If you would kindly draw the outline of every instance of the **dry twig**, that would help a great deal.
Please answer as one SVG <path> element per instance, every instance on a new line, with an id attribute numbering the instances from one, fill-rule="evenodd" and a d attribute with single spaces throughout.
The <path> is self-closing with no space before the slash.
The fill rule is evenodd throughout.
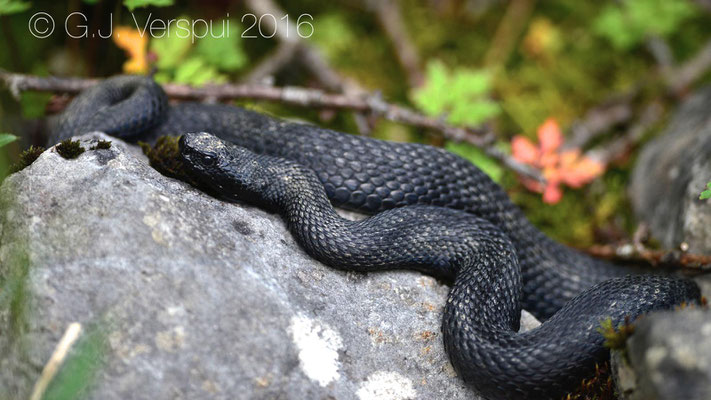
<path id="1" fill-rule="evenodd" d="M 33 389 L 30 400 L 40 400 L 54 377 L 58 371 L 71 348 L 81 334 L 82 328 L 81 324 L 74 322 L 69 325 L 60 341 L 57 345 L 52 355 L 44 367 L 40 376 Z"/>
<path id="2" fill-rule="evenodd" d="M 658 122 L 663 114 L 663 106 L 658 102 L 653 102 L 646 107 L 642 112 L 637 122 L 633 125 L 621 136 L 603 146 L 599 146 L 590 150 L 586 153 L 589 157 L 600 161 L 606 165 L 628 154 L 632 149 L 642 138 L 647 131 Z"/>
<path id="3" fill-rule="evenodd" d="M 412 42 L 409 37 L 405 23 L 399 9 L 397 0 L 370 0 L 365 2 L 369 8 L 373 9 L 378 20 L 383 30 L 392 43 L 397 59 L 407 75 L 408 81 L 410 87 L 420 87 L 424 82 L 424 76 L 421 69 L 419 57 L 417 49 Z"/>
<path id="4" fill-rule="evenodd" d="M 597 245 L 581 250 L 593 256 L 613 261 L 626 262 L 639 262 L 656 266 L 671 267 L 691 269 L 701 272 L 711 270 L 711 255 L 692 254 L 681 251 L 673 251 L 655 250 L 644 248 L 638 248 L 634 245 L 629 243 L 617 246 L 611 245 Z"/>
<path id="5" fill-rule="evenodd" d="M 438 132 L 447 139 L 457 142 L 464 142 L 481 148 L 489 155 L 499 160 L 512 170 L 528 178 L 544 181 L 540 172 L 515 160 L 510 156 L 501 152 L 492 145 L 496 138 L 492 132 L 478 128 L 464 128 L 450 125 L 440 119 L 428 117 L 409 108 L 386 102 L 376 95 L 360 95 L 332 94 L 316 89 L 297 87 L 278 87 L 248 84 L 225 84 L 196 87 L 179 84 L 167 84 L 162 87 L 170 98 L 181 100 L 193 100 L 212 99 L 219 101 L 242 99 L 273 101 L 289 105 L 353 111 L 379 116 L 388 120 Z M 96 84 L 99 80 L 76 78 L 40 77 L 29 75 L 10 73 L 0 69 L 0 82 L 4 82 L 13 94 L 18 96 L 20 92 L 28 90 L 75 94 Z"/>

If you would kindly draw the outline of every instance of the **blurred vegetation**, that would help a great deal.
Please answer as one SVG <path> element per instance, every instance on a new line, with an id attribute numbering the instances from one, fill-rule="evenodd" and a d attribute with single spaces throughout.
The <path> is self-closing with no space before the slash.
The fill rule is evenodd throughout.
<path id="1" fill-rule="evenodd" d="M 636 113 L 652 100 L 664 99 L 666 111 L 672 110 L 676 100 L 666 96 L 661 71 L 666 67 L 650 42 L 663 43 L 671 60 L 681 64 L 699 51 L 711 37 L 711 2 L 704 0 L 625 0 L 593 2 L 514 0 L 401 0 L 397 2 L 408 38 L 419 54 L 418 67 L 425 82 L 414 88 L 390 38 L 379 22 L 371 0 L 291 0 L 277 2 L 294 24 L 302 14 L 310 14 L 312 30 L 305 28 L 303 42 L 318 49 L 330 66 L 348 80 L 371 92 L 379 92 L 389 102 L 402 104 L 455 125 L 485 125 L 497 133 L 496 148 L 508 153 L 513 136 L 522 135 L 536 142 L 537 128 L 550 117 L 566 132 L 590 110 L 616 96 L 641 86 L 641 94 L 631 106 Z M 252 12 L 243 2 L 151 0 L 72 0 L 65 2 L 30 0 L 0 0 L 0 69 L 36 75 L 104 77 L 126 72 L 143 73 L 151 70 L 158 81 L 195 85 L 242 81 L 280 46 L 267 27 L 260 36 L 247 15 Z M 421 142 L 442 146 L 474 162 L 507 190 L 535 225 L 558 240 L 580 247 L 629 237 L 635 226 L 627 201 L 626 186 L 635 151 L 608 166 L 604 175 L 582 189 L 568 189 L 556 205 L 543 204 L 540 194 L 529 191 L 513 173 L 471 145 L 446 141 L 434 133 L 380 119 L 373 121 L 371 136 L 391 140 Z M 0 90 L 0 133 L 0 160 L 0 178 L 33 162 L 43 149 L 29 145 L 43 146 L 44 117 L 60 111 L 67 98 L 46 93 L 23 92 L 18 102 L 5 90 Z M 95 330 L 86 335 L 51 386 L 45 398 L 74 398 L 84 393 L 101 358 L 103 337 Z M 334 129 L 357 134 L 360 126 L 353 113 L 291 107 L 275 103 L 240 101 L 234 103 L 283 117 L 310 121 Z M 24 288 L 29 262 L 20 248 L 7 275 L 0 279 L 0 304 L 12 310 L 12 335 L 19 336 L 25 328 L 26 293 Z M 148 20 L 212 20 L 213 34 L 203 38 L 179 37 L 175 29 L 169 34 L 138 35 Z M 319 87 L 318 79 L 298 63 L 289 63 L 274 76 L 273 84 Z M 45 39 L 31 35 L 32 17 L 43 11 L 55 19 L 55 31 Z M 589 145 L 597 145 L 624 132 L 629 127 L 618 123 Z M 663 117 L 636 148 L 664 125 Z M 700 198 L 711 198 L 711 182 Z M 106 36 L 120 31 L 122 38 Z M 49 26 L 38 20 L 39 30 Z M 697 84 L 708 82 L 708 73 Z"/>
<path id="2" fill-rule="evenodd" d="M 417 52 L 424 84 L 412 88 L 394 50 L 394 45 L 376 17 L 372 2 L 361 0 L 316 1 L 312 0 L 277 1 L 294 24 L 302 13 L 312 15 L 313 34 L 302 41 L 319 49 L 327 62 L 345 78 L 370 91 L 379 92 L 390 102 L 406 105 L 456 125 L 487 125 L 498 134 L 496 147 L 508 153 L 513 135 L 523 135 L 535 141 L 537 128 L 548 118 L 554 118 L 565 132 L 591 108 L 642 84 L 642 96 L 632 106 L 637 112 L 646 101 L 664 96 L 659 60 L 649 46 L 649 40 L 663 41 L 671 51 L 671 57 L 680 63 L 694 55 L 711 36 L 711 14 L 701 1 L 634 0 L 589 2 L 514 0 L 401 0 L 397 4 L 409 38 Z M 278 39 L 261 37 L 247 14 L 252 12 L 243 2 L 150 0 L 52 2 L 32 0 L 0 0 L 0 69 L 42 75 L 105 77 L 131 70 L 152 69 L 158 81 L 197 84 L 241 81 L 263 60 L 278 48 Z M 580 189 L 566 189 L 561 201 L 554 205 L 543 204 L 540 194 L 528 191 L 513 173 L 470 145 L 446 142 L 431 132 L 382 120 L 373 121 L 371 136 L 390 140 L 423 142 L 443 146 L 471 160 L 503 185 L 536 225 L 557 239 L 578 246 L 627 237 L 635 227 L 624 190 L 635 152 L 608 166 L 604 176 Z M 0 92 L 0 130 L 20 136 L 21 141 L 2 148 L 13 161 L 30 144 L 40 145 L 43 126 L 32 120 L 57 111 L 56 96 L 44 93 L 23 93 L 19 103 L 5 91 Z M 119 41 L 97 37 L 113 29 L 145 28 L 146 21 L 180 19 L 212 21 L 214 37 L 229 29 L 229 37 L 179 38 L 175 30 L 160 37 L 136 39 L 119 47 Z M 290 107 L 273 103 L 241 101 L 237 104 L 284 117 L 306 120 L 335 129 L 357 134 L 359 126 L 352 113 Z M 296 62 L 274 75 L 274 85 L 318 86 L 318 80 Z M 34 38 L 27 29 L 30 18 L 40 10 L 55 18 L 56 31 L 46 39 Z M 626 126 L 615 126 L 593 144 L 622 133 Z M 68 19 L 69 32 L 64 32 L 64 20 L 74 10 L 83 13 Z M 144 56 L 146 64 L 128 64 Z M 269 36 L 271 28 L 263 28 L 263 36 Z M 245 32 L 257 38 L 240 37 Z M 675 105 L 668 100 L 667 111 Z"/>

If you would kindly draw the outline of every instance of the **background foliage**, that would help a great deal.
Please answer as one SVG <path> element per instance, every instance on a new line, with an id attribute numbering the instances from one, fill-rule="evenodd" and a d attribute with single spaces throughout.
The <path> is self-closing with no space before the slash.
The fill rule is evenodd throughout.
<path id="1" fill-rule="evenodd" d="M 376 17 L 372 1 L 362 0 L 292 0 L 278 2 L 293 21 L 304 12 L 313 15 L 313 34 L 304 42 L 318 49 L 328 63 L 345 78 L 367 90 L 380 92 L 387 101 L 403 104 L 453 124 L 473 125 L 486 124 L 497 133 L 497 148 L 508 153 L 513 136 L 520 135 L 536 143 L 538 127 L 551 117 L 559 124 L 565 137 L 589 109 L 643 82 L 642 97 L 634 106 L 637 110 L 646 99 L 657 98 L 663 90 L 659 76 L 660 62 L 648 45 L 651 40 L 662 41 L 680 63 L 694 55 L 711 36 L 711 15 L 705 1 L 632 0 L 591 2 L 513 0 L 402 0 L 397 3 L 409 39 L 417 50 L 424 83 L 413 86 L 398 61 L 393 44 Z M 125 72 L 154 72 L 157 80 L 198 85 L 242 80 L 279 46 L 277 38 L 241 38 L 239 34 L 247 28 L 240 18 L 251 11 L 242 2 L 149 0 L 51 2 L 34 0 L 0 0 L 0 69 L 42 75 L 103 77 Z M 529 191 L 514 174 L 471 145 L 447 142 L 427 131 L 378 119 L 373 123 L 371 136 L 392 140 L 424 142 L 445 147 L 471 160 L 504 186 L 537 225 L 561 241 L 581 246 L 628 237 L 635 225 L 627 205 L 625 183 L 636 152 L 606 167 L 605 175 L 579 190 L 566 189 L 556 205 L 543 204 L 540 194 Z M 17 135 L 22 139 L 4 146 L 5 158 L 12 159 L 31 143 L 40 144 L 44 126 L 35 119 L 57 111 L 56 97 L 41 93 L 24 93 L 19 103 L 5 91 L 0 92 L 0 131 Z M 141 27 L 147 19 L 201 18 L 212 21 L 218 31 L 229 28 L 230 37 L 192 40 L 172 34 L 157 38 L 113 40 L 96 37 L 70 38 L 63 28 L 64 19 L 73 11 L 81 11 L 88 20 L 71 19 L 69 33 L 82 34 L 79 24 L 87 24 L 89 32 Z M 356 133 L 358 129 L 353 113 L 297 108 L 277 104 L 239 101 L 239 104 L 285 117 L 306 120 L 338 130 Z M 273 85 L 319 86 L 317 79 L 295 63 L 274 76 Z M 45 11 L 57 20 L 57 32 L 45 39 L 37 39 L 28 33 L 28 21 L 37 11 Z M 614 125 L 600 140 L 621 135 L 626 127 Z M 675 100 L 664 103 L 667 111 L 675 105 Z M 656 131 L 653 126 L 645 140 Z"/>

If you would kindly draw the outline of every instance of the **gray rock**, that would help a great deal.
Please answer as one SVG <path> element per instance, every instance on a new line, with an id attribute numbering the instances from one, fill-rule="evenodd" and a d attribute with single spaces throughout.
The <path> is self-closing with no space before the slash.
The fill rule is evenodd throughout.
<path id="1" fill-rule="evenodd" d="M 699 196 L 711 179 L 711 94 L 711 87 L 707 87 L 686 101 L 673 117 L 671 123 L 660 136 L 645 146 L 634 169 L 630 189 L 630 195 L 635 212 L 640 220 L 647 222 L 654 237 L 660 240 L 665 248 L 678 248 L 682 243 L 686 243 L 690 252 L 699 253 L 711 253 L 711 203 L 707 200 L 699 200 Z"/>
<path id="2" fill-rule="evenodd" d="M 660 136 L 645 146 L 634 169 L 630 190 L 633 208 L 640 220 L 647 222 L 653 235 L 667 248 L 678 248 L 685 243 L 691 253 L 711 253 L 711 202 L 698 199 L 711 177 L 711 104 L 711 87 L 707 87 L 688 99 L 674 115 L 669 125 Z M 681 312 L 655 313 L 640 320 L 634 334 L 628 341 L 628 358 L 616 352 L 612 356 L 613 371 L 618 390 L 626 399 L 711 399 L 711 315 L 708 311 L 685 310 Z M 705 296 L 711 295 L 711 274 L 695 278 Z"/>
<path id="3" fill-rule="evenodd" d="M 618 389 L 625 399 L 634 400 L 707 400 L 711 398 L 711 310 L 688 309 L 678 312 L 665 312 L 652 314 L 640 320 L 636 325 L 635 332 L 627 342 L 627 358 L 617 351 L 612 358 L 613 368 Z"/>
<path id="4" fill-rule="evenodd" d="M 477 399 L 455 374 L 443 349 L 439 323 L 448 288 L 433 279 L 414 272 L 348 273 L 326 267 L 307 256 L 292 238 L 279 217 L 247 205 L 221 202 L 179 181 L 167 178 L 153 170 L 135 147 L 97 133 L 81 137 L 86 142 L 101 138 L 113 141 L 111 149 L 84 152 L 77 160 L 66 160 L 50 149 L 28 168 L 6 180 L 0 191 L 1 217 L 0 275 L 8 281 L 13 253 L 27 251 L 29 267 L 20 299 L 27 311 L 0 301 L 0 398 L 26 398 L 68 325 L 75 321 L 102 332 L 103 363 L 88 391 L 93 399 L 194 399 L 198 398 L 361 399 Z"/>

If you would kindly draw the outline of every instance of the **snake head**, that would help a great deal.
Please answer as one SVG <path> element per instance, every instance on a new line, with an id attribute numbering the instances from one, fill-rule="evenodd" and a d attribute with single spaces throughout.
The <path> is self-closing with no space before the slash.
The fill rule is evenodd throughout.
<path id="1" fill-rule="evenodd" d="M 216 193 L 231 200 L 241 200 L 260 204 L 264 187 L 267 183 L 257 155 L 246 149 L 224 141 L 209 133 L 200 132 L 184 134 L 179 141 L 180 156 L 186 169 L 191 177 L 202 184 L 206 185 Z"/>

